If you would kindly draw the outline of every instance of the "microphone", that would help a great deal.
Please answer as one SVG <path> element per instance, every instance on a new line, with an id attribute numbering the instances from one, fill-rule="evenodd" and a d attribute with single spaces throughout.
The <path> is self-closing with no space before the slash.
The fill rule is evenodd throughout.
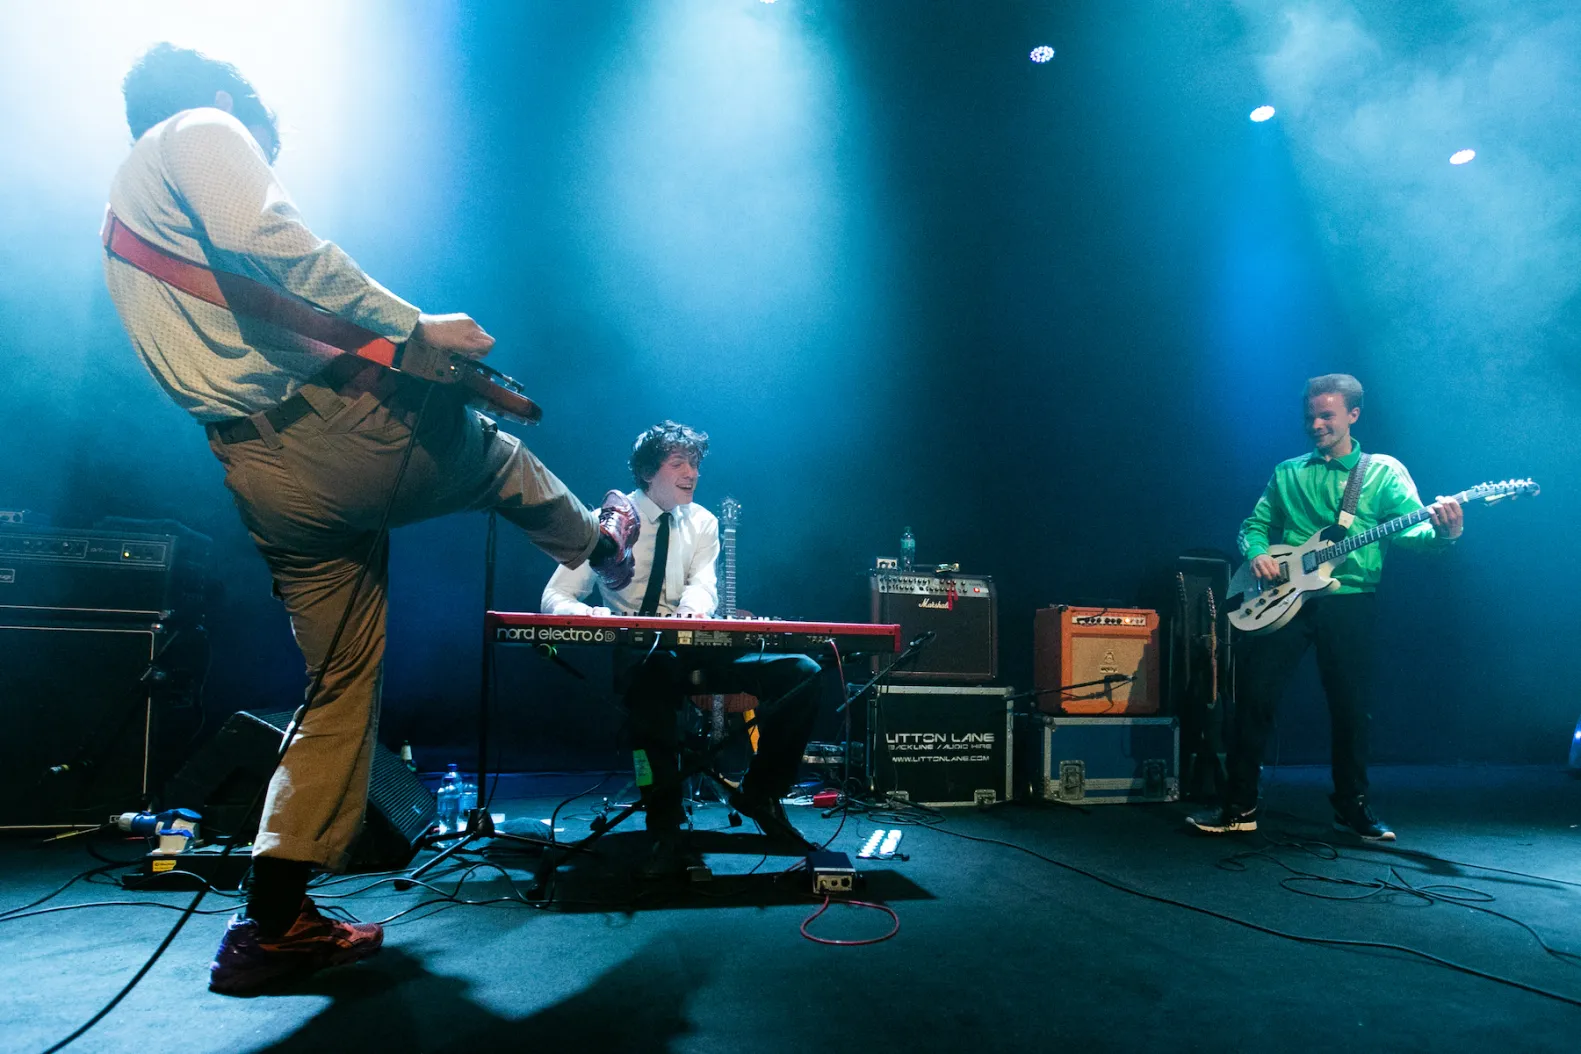
<path id="1" fill-rule="evenodd" d="M 909 642 L 907 650 L 911 650 L 920 648 L 933 641 L 936 637 L 936 631 L 926 631 L 913 639 Z"/>

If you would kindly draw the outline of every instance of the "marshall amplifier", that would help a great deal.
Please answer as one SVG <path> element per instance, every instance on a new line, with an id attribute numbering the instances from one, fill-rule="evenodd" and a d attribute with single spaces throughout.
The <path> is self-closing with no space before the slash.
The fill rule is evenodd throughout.
<path id="1" fill-rule="evenodd" d="M 871 622 L 900 625 L 903 643 L 930 631 L 935 635 L 915 661 L 896 669 L 888 680 L 898 684 L 985 684 L 997 677 L 997 626 L 996 601 L 992 579 L 987 576 L 879 571 L 870 573 Z"/>
<path id="2" fill-rule="evenodd" d="M 203 608 L 210 543 L 209 538 L 168 521 L 157 523 L 111 520 L 94 529 L 82 530 L 0 524 L 0 615 L 32 621 L 105 619 L 143 623 L 175 617 L 197 620 Z M 170 533 L 142 533 L 150 527 L 163 528 Z"/>

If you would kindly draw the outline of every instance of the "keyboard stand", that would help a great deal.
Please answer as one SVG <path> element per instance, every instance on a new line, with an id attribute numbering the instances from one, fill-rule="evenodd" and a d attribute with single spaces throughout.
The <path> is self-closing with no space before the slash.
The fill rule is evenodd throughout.
<path id="1" fill-rule="evenodd" d="M 730 801 L 729 784 L 717 770 L 717 757 L 727 748 L 756 729 L 765 714 L 774 713 L 792 695 L 812 679 L 823 674 L 821 666 L 819 671 L 767 704 L 759 703 L 752 717 L 713 742 L 702 736 L 703 746 L 682 743 L 679 760 L 679 779 L 684 787 L 687 780 L 701 776 L 709 777 L 725 794 L 725 801 Z M 533 885 L 527 895 L 530 900 L 547 900 L 552 897 L 558 869 L 565 860 L 565 853 L 589 853 L 605 835 L 645 808 L 639 797 L 611 817 L 599 816 L 593 821 L 591 833 L 577 842 L 550 844 L 540 858 Z M 802 855 L 815 846 L 803 837 L 799 845 L 783 847 L 790 851 L 785 855 Z M 776 840 L 773 847 L 782 847 Z"/>

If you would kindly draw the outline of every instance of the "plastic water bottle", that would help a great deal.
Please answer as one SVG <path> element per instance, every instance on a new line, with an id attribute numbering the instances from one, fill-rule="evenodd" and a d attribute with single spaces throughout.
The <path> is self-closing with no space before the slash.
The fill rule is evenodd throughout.
<path id="1" fill-rule="evenodd" d="M 461 779 L 455 764 L 450 764 L 447 771 L 443 777 L 437 795 L 437 805 L 438 821 L 446 832 L 453 832 L 459 830 Z"/>
<path id="2" fill-rule="evenodd" d="M 464 779 L 460 785 L 459 806 L 459 815 L 460 829 L 468 829 L 472 813 L 477 808 L 478 800 L 478 791 L 477 784 L 469 779 Z"/>
<path id="3" fill-rule="evenodd" d="M 900 548 L 899 569 L 904 572 L 909 572 L 914 569 L 916 550 L 916 541 L 909 526 L 906 527 L 901 539 Z"/>

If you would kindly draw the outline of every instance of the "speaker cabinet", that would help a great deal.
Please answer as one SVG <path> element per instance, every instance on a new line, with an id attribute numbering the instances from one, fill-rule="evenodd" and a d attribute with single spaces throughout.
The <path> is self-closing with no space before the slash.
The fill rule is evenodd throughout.
<path id="1" fill-rule="evenodd" d="M 1009 688 L 916 686 L 880 686 L 872 700 L 869 721 L 873 734 L 873 786 L 879 793 L 903 792 L 911 802 L 929 806 L 984 805 L 1012 799 L 1013 793 L 1013 715 Z"/>
<path id="2" fill-rule="evenodd" d="M 924 647 L 917 661 L 894 671 L 889 680 L 897 684 L 986 684 L 997 677 L 997 627 L 996 598 L 991 577 L 975 576 L 875 572 L 870 574 L 871 622 L 900 625 L 903 642 L 930 631 L 935 637 Z"/>
<path id="3" fill-rule="evenodd" d="M 1034 621 L 1034 676 L 1041 711 L 1077 715 L 1135 715 L 1159 712 L 1159 616 L 1155 611 L 1140 609 L 1073 607 L 1063 605 L 1037 610 Z"/>
<path id="4" fill-rule="evenodd" d="M 112 813 L 140 809 L 148 801 L 149 761 L 155 719 L 147 678 L 159 636 L 154 627 L 55 623 L 0 625 L 0 811 L 0 828 L 49 828 L 102 825 Z"/>
<path id="5" fill-rule="evenodd" d="M 248 842 L 257 834 L 257 816 L 243 826 L 247 808 L 272 771 L 291 712 L 257 714 L 243 711 L 233 714 L 211 740 L 188 761 L 166 787 L 165 805 L 194 809 L 204 816 L 204 828 Z M 437 820 L 435 798 L 393 752 L 376 743 L 371 766 L 369 801 L 362 831 L 352 849 L 351 870 L 395 870 L 405 867 L 415 854 L 418 842 Z"/>

